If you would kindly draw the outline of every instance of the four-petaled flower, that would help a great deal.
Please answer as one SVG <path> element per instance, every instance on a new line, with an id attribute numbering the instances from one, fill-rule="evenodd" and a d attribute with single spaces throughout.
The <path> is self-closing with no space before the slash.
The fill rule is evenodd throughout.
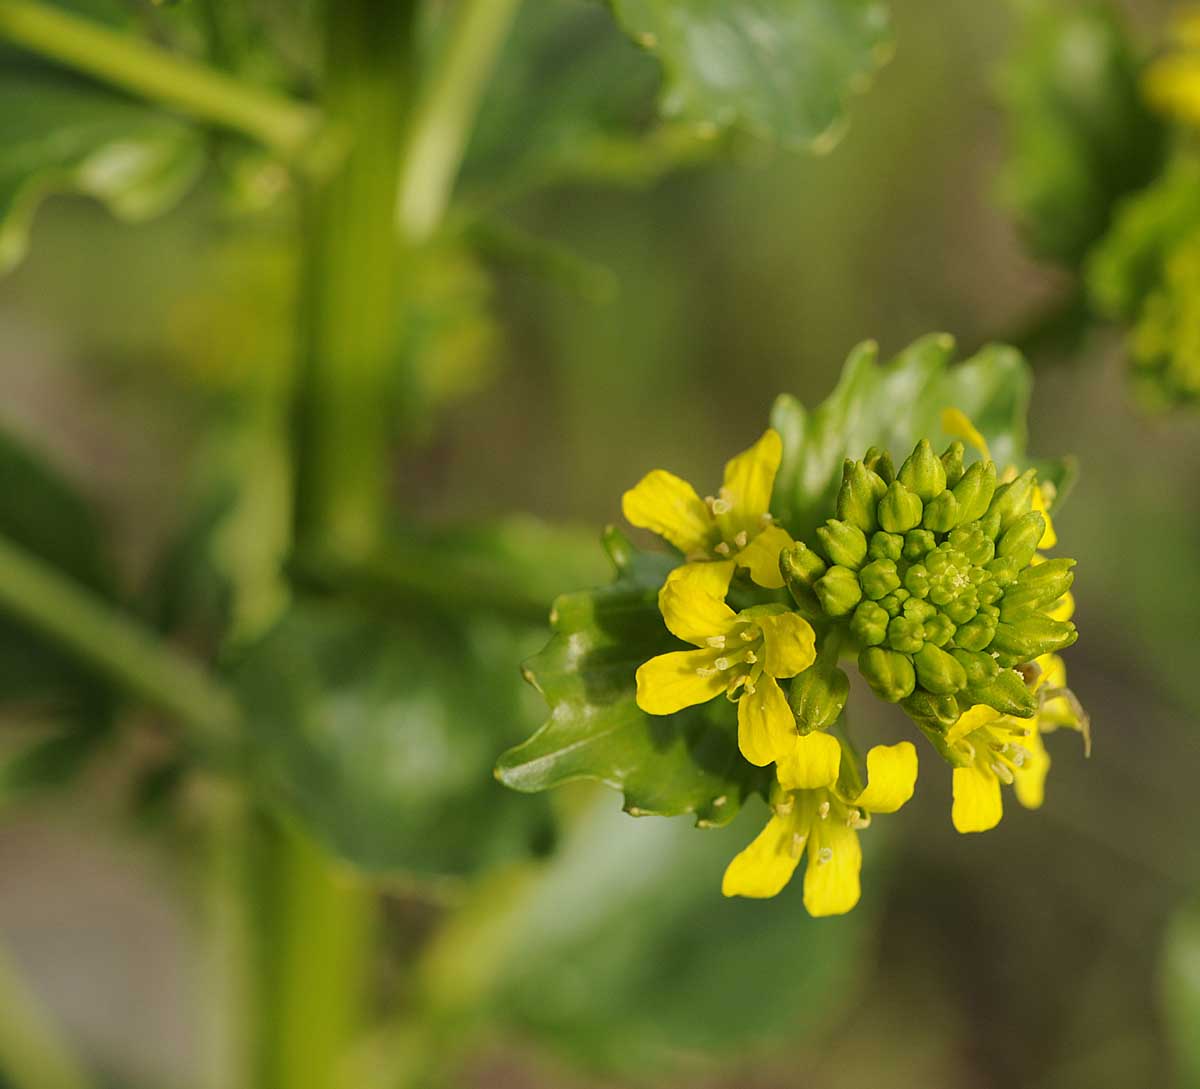
<path id="1" fill-rule="evenodd" d="M 678 549 L 688 563 L 717 563 L 731 572 L 738 566 L 748 569 L 751 579 L 761 587 L 777 589 L 784 585 L 779 568 L 780 551 L 794 543 L 786 530 L 775 524 L 768 509 L 782 454 L 782 441 L 775 429 L 768 429 L 752 447 L 732 459 L 726 465 L 723 484 L 716 496 L 701 500 L 692 485 L 666 470 L 653 470 L 623 496 L 623 513 L 630 524 L 653 531 Z"/>
<path id="2" fill-rule="evenodd" d="M 859 900 L 862 853 L 857 832 L 869 825 L 871 814 L 896 812 L 913 795 L 918 769 L 916 749 L 906 741 L 894 745 L 873 747 L 867 755 L 867 782 L 865 789 L 844 775 L 835 786 L 816 790 L 776 791 L 773 804 L 774 814 L 758 837 L 732 860 L 725 873 L 721 890 L 727 896 L 772 897 L 789 882 L 806 848 L 808 860 L 804 881 L 804 905 L 812 916 L 840 915 L 852 909 Z"/>
<path id="3" fill-rule="evenodd" d="M 664 716 L 724 694 L 738 704 L 738 745 L 746 759 L 760 767 L 792 754 L 801 742 L 788 701 L 777 681 L 805 670 L 815 660 L 815 635 L 810 623 L 780 603 L 754 606 L 735 613 L 724 601 L 733 572 L 732 564 L 690 564 L 673 570 L 659 593 L 659 608 L 670 632 L 699 649 L 667 653 L 647 661 L 637 670 L 637 704 L 647 713 Z"/>

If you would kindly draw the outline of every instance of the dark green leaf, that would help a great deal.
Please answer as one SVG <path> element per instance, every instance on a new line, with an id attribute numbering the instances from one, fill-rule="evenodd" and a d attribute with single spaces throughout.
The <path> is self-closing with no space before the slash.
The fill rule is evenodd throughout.
<path id="1" fill-rule="evenodd" d="M 1002 74 L 1001 91 L 1007 111 L 1011 152 L 1002 180 L 1002 196 L 1017 214 L 1031 248 L 1040 255 L 1076 264 L 1106 229 L 1119 197 L 1147 183 L 1161 167 L 1165 127 L 1145 106 L 1139 87 L 1141 61 L 1110 3 L 1034 4 L 1026 6 L 1017 47 Z"/>
<path id="2" fill-rule="evenodd" d="M 879 0 L 611 0 L 617 20 L 634 39 L 660 57 L 666 78 L 661 103 L 664 114 L 721 129 L 737 124 L 759 135 L 793 147 L 827 150 L 837 138 L 849 94 L 862 90 L 890 52 L 890 22 L 887 6 Z"/>
<path id="3" fill-rule="evenodd" d="M 771 508 L 797 538 L 807 538 L 832 509 L 845 457 L 859 458 L 873 444 L 892 451 L 899 463 L 920 437 L 936 439 L 943 434 L 940 419 L 943 408 L 955 407 L 966 413 L 988 441 L 992 457 L 1000 467 L 1025 465 L 1026 413 L 1031 387 L 1030 371 L 1018 352 L 1002 345 L 988 346 L 969 360 L 952 366 L 955 344 L 947 334 L 933 334 L 913 343 L 888 364 L 878 363 L 875 342 L 861 344 L 850 354 L 834 393 L 809 412 L 798 399 L 786 394 L 777 399 L 770 421 L 784 438 L 784 453 Z M 1057 483 L 1067 480 L 1064 464 L 1043 463 L 1043 474 Z"/>
<path id="4" fill-rule="evenodd" d="M 680 646 L 663 626 L 657 605 L 657 592 L 675 560 L 665 555 L 638 553 L 612 532 L 607 543 L 617 569 L 617 580 L 607 588 L 564 595 L 557 600 L 551 619 L 555 635 L 544 650 L 525 664 L 525 674 L 550 704 L 551 717 L 532 738 L 501 756 L 496 774 L 505 785 L 524 791 L 541 791 L 576 779 L 596 779 L 624 792 L 625 807 L 630 813 L 664 815 L 694 813 L 700 823 L 719 825 L 731 820 L 763 775 L 744 760 L 738 750 L 731 704 L 719 700 L 669 716 L 647 716 L 635 703 L 634 676 L 638 667 L 650 658 Z"/>
<path id="5" fill-rule="evenodd" d="M 454 623 L 434 615 L 401 619 L 332 604 L 297 606 L 245 653 L 234 669 L 254 744 L 258 778 L 271 797 L 293 809 L 318 839 L 353 863 L 375 871 L 463 872 L 505 858 L 527 854 L 548 839 L 548 808 L 511 795 L 492 780 L 491 765 L 495 751 L 524 734 L 530 722 L 522 685 L 511 664 L 516 653 L 541 634 L 478 618 Z"/>
<path id="6" fill-rule="evenodd" d="M 1194 904 L 1178 912 L 1168 927 L 1162 961 L 1163 1010 L 1174 1059 L 1180 1089 L 1196 1089 L 1200 1084 L 1200 907 Z"/>
<path id="7" fill-rule="evenodd" d="M 702 1060 L 736 1057 L 745 1067 L 750 1056 L 784 1040 L 788 1048 L 807 1042 L 829 1028 L 851 1001 L 873 919 L 871 901 L 883 875 L 867 871 L 866 901 L 847 917 L 813 920 L 803 909 L 800 876 L 778 897 L 765 901 L 722 897 L 720 879 L 727 862 L 757 834 L 766 818 L 765 807 L 754 805 L 730 827 L 698 834 L 683 820 L 634 822 L 603 804 L 587 811 L 545 866 L 487 894 L 486 951 L 449 934 L 453 955 L 441 963 L 440 1000 L 452 1003 L 483 957 L 493 958 L 491 1000 L 494 1016 L 565 1054 L 571 1061 L 641 1079 Z"/>
<path id="8" fill-rule="evenodd" d="M 76 192 L 97 198 L 122 219 L 139 220 L 157 215 L 175 203 L 195 180 L 203 161 L 203 137 L 187 125 L 167 115 L 96 87 L 41 72 L 14 70 L 0 76 L 0 99 L 8 105 L 0 114 L 0 270 L 12 266 L 23 256 L 33 215 L 39 202 L 51 192 Z"/>

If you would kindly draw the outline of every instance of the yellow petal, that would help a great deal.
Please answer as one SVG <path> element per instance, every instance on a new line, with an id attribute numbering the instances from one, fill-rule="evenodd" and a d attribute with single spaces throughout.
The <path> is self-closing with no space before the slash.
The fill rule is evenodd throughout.
<path id="1" fill-rule="evenodd" d="M 808 858 L 804 882 L 804 904 L 809 913 L 814 916 L 843 915 L 856 905 L 860 897 L 861 847 L 857 832 L 843 821 L 831 817 L 824 820 L 817 819 L 811 823 L 808 846 Z"/>
<path id="2" fill-rule="evenodd" d="M 809 622 L 795 612 L 785 612 L 780 614 L 757 617 L 755 621 L 762 629 L 764 640 L 764 668 L 766 673 L 776 677 L 790 677 L 808 668 L 815 659 L 815 633 Z"/>
<path id="3" fill-rule="evenodd" d="M 779 564 L 780 553 L 794 543 L 788 531 L 777 525 L 770 525 L 756 534 L 747 546 L 734 555 L 738 565 L 749 569 L 751 580 L 765 588 L 780 589 L 785 585 Z"/>
<path id="4" fill-rule="evenodd" d="M 1019 742 L 1028 754 L 1023 764 L 1014 771 L 1014 790 L 1020 804 L 1027 809 L 1037 809 L 1043 804 L 1045 780 L 1051 765 L 1051 759 L 1040 734 L 1036 728 Z"/>
<path id="5" fill-rule="evenodd" d="M 727 463 L 720 497 L 728 505 L 728 509 L 716 515 L 716 521 L 724 540 L 733 541 L 738 533 L 743 531 L 752 536 L 763 528 L 763 516 L 768 510 L 775 479 L 782 456 L 782 441 L 778 432 L 769 428 L 754 445 Z"/>
<path id="6" fill-rule="evenodd" d="M 964 412 L 954 407 L 950 407 L 943 410 L 941 417 L 942 430 L 950 436 L 961 440 L 975 448 L 983 458 L 990 460 L 991 456 L 985 439 Z"/>
<path id="7" fill-rule="evenodd" d="M 868 812 L 887 813 L 895 812 L 912 797 L 918 772 L 918 762 L 916 750 L 911 742 L 905 741 L 889 746 L 880 745 L 872 747 L 867 756 L 867 786 L 853 803 Z"/>
<path id="8" fill-rule="evenodd" d="M 701 551 L 707 551 L 712 535 L 712 519 L 707 507 L 689 483 L 665 470 L 655 470 L 648 474 L 632 489 L 624 493 L 622 504 L 624 516 L 632 525 L 650 530 L 667 540 L 686 556 Z"/>
<path id="9" fill-rule="evenodd" d="M 738 854 L 727 867 L 722 882 L 722 891 L 725 896 L 739 896 L 766 898 L 774 896 L 786 886 L 798 864 L 804 842 L 794 813 L 786 816 L 773 816 L 766 826 L 750 845 Z"/>
<path id="10" fill-rule="evenodd" d="M 996 720 L 1001 717 L 999 712 L 989 706 L 980 704 L 973 706 L 963 713 L 954 725 L 947 730 L 946 738 L 947 744 L 954 744 L 975 730 Z"/>
<path id="11" fill-rule="evenodd" d="M 659 607 L 667 627 L 677 637 L 698 646 L 706 646 L 707 638 L 722 635 L 734 621 L 735 614 L 724 602 L 735 564 L 731 561 L 687 564 L 673 570 L 660 591 L 658 599 Z"/>
<path id="12" fill-rule="evenodd" d="M 1073 595 L 1068 591 L 1047 610 L 1047 614 L 1050 618 L 1061 621 L 1069 620 L 1074 615 L 1075 603 Z"/>
<path id="13" fill-rule="evenodd" d="M 1052 484 L 1044 483 L 1033 489 L 1032 504 L 1032 509 L 1041 512 L 1045 520 L 1045 530 L 1037 545 L 1039 549 L 1052 549 L 1057 543 L 1057 537 L 1048 508 L 1047 498 L 1043 489 L 1054 488 Z"/>
<path id="14" fill-rule="evenodd" d="M 797 735 L 794 717 L 782 690 L 773 678 L 765 674 L 759 680 L 755 692 L 742 695 L 738 702 L 738 733 L 739 747 L 744 757 L 752 764 L 764 766 L 779 759 L 790 750 Z"/>
<path id="15" fill-rule="evenodd" d="M 836 780 L 840 771 L 841 747 L 836 738 L 822 731 L 815 731 L 805 735 L 794 734 L 789 750 L 778 762 L 777 775 L 782 788 L 790 790 L 823 788 L 832 785 Z"/>
<path id="16" fill-rule="evenodd" d="M 698 650 L 667 653 L 649 660 L 636 671 L 637 704 L 646 713 L 657 715 L 671 714 L 684 708 L 706 702 L 726 690 L 727 677 L 713 668 L 714 659 L 720 654 L 719 650 Z M 707 676 L 702 671 L 712 671 Z"/>
<path id="17" fill-rule="evenodd" d="M 996 775 L 989 770 L 974 764 L 967 766 L 953 769 L 953 796 L 952 819 L 954 826 L 960 833 L 981 832 L 996 827 L 1002 816 L 1002 805 L 1000 783 Z"/>

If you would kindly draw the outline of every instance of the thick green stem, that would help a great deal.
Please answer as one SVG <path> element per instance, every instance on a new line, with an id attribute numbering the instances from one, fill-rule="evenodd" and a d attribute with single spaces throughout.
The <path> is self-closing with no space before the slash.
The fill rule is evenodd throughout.
<path id="1" fill-rule="evenodd" d="M 198 121 L 226 127 L 257 140 L 285 157 L 320 165 L 332 148 L 316 138 L 322 119 L 317 111 L 277 94 L 245 83 L 197 62 L 35 0 L 0 0 L 0 38 L 123 90 L 178 110 Z"/>
<path id="2" fill-rule="evenodd" d="M 200 746 L 224 754 L 236 744 L 237 708 L 230 694 L 195 663 L 167 646 L 153 633 L 8 540 L 0 537 L 0 609 L 48 636 L 94 668 L 189 728 L 191 738 Z"/>
<path id="3" fill-rule="evenodd" d="M 94 1083 L 84 1071 L 36 996 L 26 983 L 5 949 L 0 945 L 0 1081 L 17 1089 L 91 1089 Z"/>
<path id="4" fill-rule="evenodd" d="M 457 15 L 449 46 L 415 109 L 398 195 L 397 214 L 402 232 L 413 241 L 422 241 L 431 235 L 444 214 L 482 96 L 521 0 L 464 0 Z"/>
<path id="5" fill-rule="evenodd" d="M 299 396 L 299 467 L 296 512 L 299 539 L 325 541 L 350 554 L 362 554 L 375 546 L 385 522 L 390 438 L 397 415 L 405 256 L 396 238 L 393 215 L 413 75 L 412 40 L 416 0 L 351 0 L 328 6 L 325 105 L 328 116 L 347 133 L 352 143 L 337 174 L 308 195 L 306 286 L 307 349 Z"/>

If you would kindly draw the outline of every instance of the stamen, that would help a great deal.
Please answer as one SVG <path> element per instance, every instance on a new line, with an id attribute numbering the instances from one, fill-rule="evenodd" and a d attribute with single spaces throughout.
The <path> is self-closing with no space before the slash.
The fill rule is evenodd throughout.
<path id="1" fill-rule="evenodd" d="M 821 848 L 818 853 L 818 860 L 819 864 L 825 864 L 831 861 L 833 857 L 833 849 L 827 846 Z"/>
<path id="2" fill-rule="evenodd" d="M 746 651 L 744 657 L 744 661 L 749 664 L 756 664 L 758 660 L 757 655 L 752 651 Z"/>
<path id="3" fill-rule="evenodd" d="M 741 631 L 740 638 L 747 642 L 753 642 L 758 640 L 761 636 L 761 630 L 756 626 L 751 626 Z"/>
<path id="4" fill-rule="evenodd" d="M 708 637 L 705 641 L 708 646 L 717 649 L 724 649 L 726 645 L 726 638 L 722 635 Z"/>
<path id="5" fill-rule="evenodd" d="M 731 552 L 730 546 L 726 542 L 722 541 L 715 546 L 714 551 L 720 555 L 725 556 L 729 556 Z"/>
<path id="6" fill-rule="evenodd" d="M 1011 785 L 1014 781 L 1014 777 L 1012 771 L 1006 766 L 995 761 L 989 766 L 999 779 L 1007 785 Z"/>
<path id="7" fill-rule="evenodd" d="M 795 833 L 792 838 L 790 849 L 791 856 L 794 858 L 799 858 L 803 851 L 807 839 L 806 835 Z"/>
<path id="8" fill-rule="evenodd" d="M 827 819 L 830 811 L 830 804 L 828 800 L 823 800 L 818 808 L 819 817 L 823 820 Z"/>
<path id="9" fill-rule="evenodd" d="M 775 813 L 782 816 L 785 816 L 793 812 L 795 805 L 795 800 L 794 795 L 789 794 L 784 799 L 773 806 Z"/>
<path id="10" fill-rule="evenodd" d="M 756 686 L 747 679 L 745 685 L 745 693 L 748 695 L 754 695 L 756 692 Z"/>
<path id="11" fill-rule="evenodd" d="M 770 526 L 774 521 L 774 516 L 769 512 L 764 512 L 761 516 L 761 522 L 763 526 Z"/>
<path id="12" fill-rule="evenodd" d="M 724 671 L 728 669 L 731 663 L 727 657 L 722 656 L 715 660 L 714 665 L 716 671 Z"/>
<path id="13" fill-rule="evenodd" d="M 713 667 L 702 666 L 704 667 L 698 667 L 695 672 L 699 676 L 705 678 L 713 676 L 720 671 Z"/>
<path id="14" fill-rule="evenodd" d="M 710 508 L 713 514 L 718 516 L 727 514 L 733 509 L 728 500 L 722 498 L 713 499 L 710 504 Z"/>
<path id="15" fill-rule="evenodd" d="M 736 535 L 734 539 L 734 546 L 740 550 L 746 548 L 748 541 L 748 534 L 743 530 Z"/>

